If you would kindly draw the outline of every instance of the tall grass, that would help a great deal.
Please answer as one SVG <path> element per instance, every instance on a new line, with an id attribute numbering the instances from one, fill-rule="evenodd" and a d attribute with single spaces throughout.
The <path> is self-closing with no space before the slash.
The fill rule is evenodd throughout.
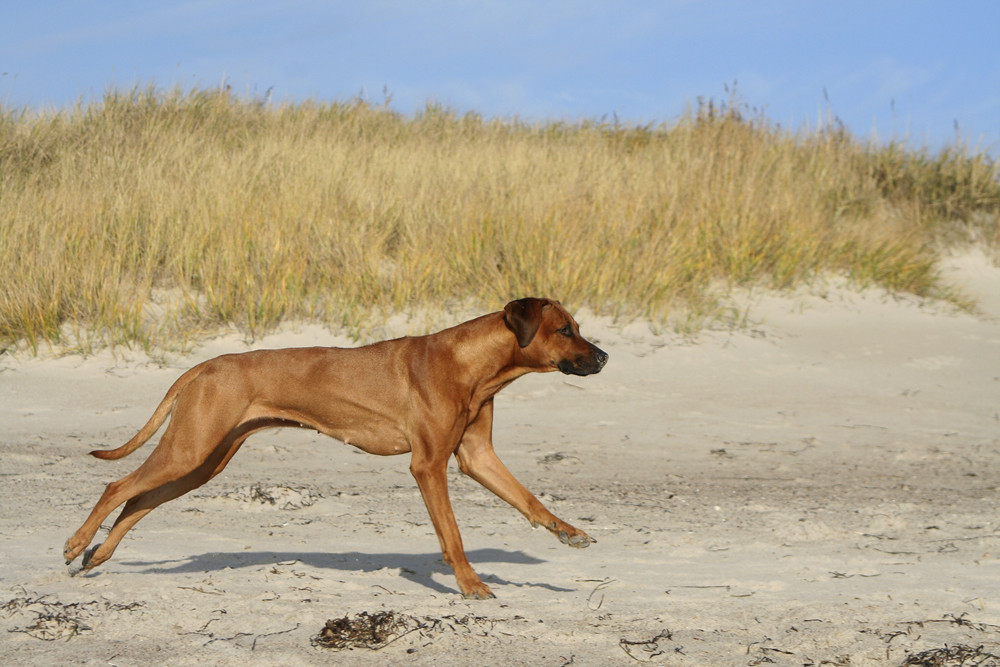
<path id="1" fill-rule="evenodd" d="M 312 319 L 358 331 L 392 311 L 467 305 L 491 309 L 521 295 L 549 295 L 599 312 L 666 319 L 675 313 L 708 313 L 716 286 L 750 284 L 790 287 L 823 273 L 843 273 L 858 282 L 921 295 L 949 296 L 934 270 L 938 251 L 972 228 L 996 244 L 1000 183 L 996 162 L 959 144 L 934 154 L 897 144 L 867 145 L 834 126 L 810 132 L 787 132 L 733 103 L 702 105 L 661 126 L 636 127 L 604 122 L 538 123 L 488 119 L 432 106 L 410 117 L 361 102 L 269 105 L 220 90 L 160 91 L 150 87 L 107 92 L 101 101 L 49 114 L 0 108 L 0 342 L 24 344 L 172 346 L 219 327 L 236 326 L 252 337 L 287 319 Z"/>

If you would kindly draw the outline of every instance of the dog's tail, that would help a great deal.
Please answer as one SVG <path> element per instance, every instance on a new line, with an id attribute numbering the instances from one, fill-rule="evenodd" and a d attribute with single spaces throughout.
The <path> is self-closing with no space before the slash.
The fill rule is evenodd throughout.
<path id="1" fill-rule="evenodd" d="M 114 460 L 122 458 L 132 453 L 153 436 L 170 414 L 181 392 L 202 372 L 204 364 L 199 364 L 181 375 L 170 388 L 148 421 L 133 438 L 123 445 L 115 449 L 109 450 L 92 450 L 89 454 L 99 459 Z"/>

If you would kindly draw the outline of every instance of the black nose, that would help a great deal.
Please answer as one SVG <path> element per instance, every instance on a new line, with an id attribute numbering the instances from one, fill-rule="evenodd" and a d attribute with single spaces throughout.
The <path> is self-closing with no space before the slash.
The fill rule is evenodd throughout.
<path id="1" fill-rule="evenodd" d="M 595 347 L 595 360 L 597 367 L 597 371 L 601 370 L 607 362 L 610 356 L 605 352 Z"/>

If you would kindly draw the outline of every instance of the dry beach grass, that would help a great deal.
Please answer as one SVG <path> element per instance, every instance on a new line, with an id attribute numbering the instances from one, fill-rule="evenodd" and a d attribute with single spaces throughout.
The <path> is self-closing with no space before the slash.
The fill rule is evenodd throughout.
<path id="1" fill-rule="evenodd" d="M 615 122 L 533 123 L 461 115 L 432 105 L 410 118 L 364 102 L 269 104 L 219 90 L 159 91 L 152 87 L 108 92 L 101 100 L 56 112 L 0 109 L 0 260 L 6 283 L 0 295 L 0 342 L 91 347 L 113 344 L 151 349 L 181 346 L 207 331 L 236 326 L 252 339 L 284 320 L 313 320 L 359 332 L 390 314 L 460 302 L 477 309 L 496 307 L 515 295 L 548 294 L 604 314 L 638 316 L 695 328 L 718 314 L 717 286 L 749 283 L 788 288 L 827 271 L 847 275 L 858 284 L 961 301 L 934 273 L 942 244 L 974 235 L 997 245 L 1000 184 L 995 160 L 960 143 L 933 153 L 897 142 L 882 146 L 857 141 L 833 121 L 814 131 L 786 131 L 737 101 L 707 102 L 662 126 L 627 126 Z"/>

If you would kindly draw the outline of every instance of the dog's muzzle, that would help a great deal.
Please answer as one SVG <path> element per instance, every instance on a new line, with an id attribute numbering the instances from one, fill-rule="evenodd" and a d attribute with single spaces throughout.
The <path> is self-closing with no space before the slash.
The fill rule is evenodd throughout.
<path id="1" fill-rule="evenodd" d="M 574 359 L 565 359 L 558 362 L 557 367 L 563 374 L 568 374 L 582 376 L 593 374 L 600 372 L 608 360 L 609 356 L 607 353 L 592 345 L 592 349 L 590 354 L 580 356 Z"/>

